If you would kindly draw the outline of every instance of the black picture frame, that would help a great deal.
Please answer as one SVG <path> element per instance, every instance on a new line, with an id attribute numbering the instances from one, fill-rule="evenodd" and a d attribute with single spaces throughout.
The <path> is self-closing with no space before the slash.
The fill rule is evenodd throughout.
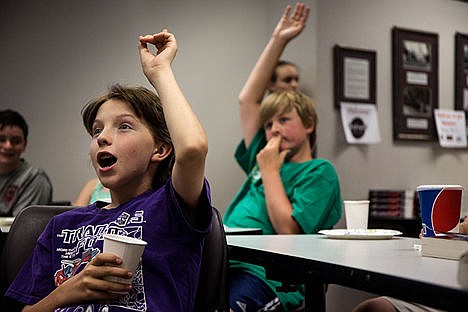
<path id="1" fill-rule="evenodd" d="M 457 32 L 455 35 L 455 106 L 454 104 L 455 110 L 461 110 L 465 111 L 465 122 L 468 131 L 468 62 L 468 34 L 464 34 Z"/>
<path id="2" fill-rule="evenodd" d="M 335 107 L 339 108 L 341 102 L 376 104 L 376 51 L 353 48 L 335 45 L 333 49 L 334 59 L 334 97 Z"/>
<path id="3" fill-rule="evenodd" d="M 393 134 L 394 140 L 435 141 L 437 137 L 436 128 L 434 120 L 434 109 L 438 108 L 439 104 L 438 77 L 438 34 L 395 27 L 392 30 L 393 83 Z"/>

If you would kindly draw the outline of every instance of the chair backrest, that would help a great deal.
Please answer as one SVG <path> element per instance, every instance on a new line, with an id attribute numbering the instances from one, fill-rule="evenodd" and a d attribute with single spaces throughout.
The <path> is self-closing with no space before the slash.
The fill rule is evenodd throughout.
<path id="1" fill-rule="evenodd" d="M 199 283 L 197 291 L 194 311 L 198 312 L 229 311 L 229 306 L 227 282 L 228 252 L 226 238 L 222 221 L 219 211 L 213 207 L 212 222 L 212 230 L 205 238 L 200 272 Z"/>
<path id="2" fill-rule="evenodd" d="M 74 208 L 73 206 L 60 206 L 38 205 L 33 205 L 25 208 L 16 216 L 4 243 L 3 249 L 0 260 L 0 294 L 2 295 L 12 282 L 20 269 L 32 253 L 38 238 L 51 218 L 58 214 Z"/>
<path id="3" fill-rule="evenodd" d="M 51 201 L 48 205 L 55 206 L 71 206 L 72 204 L 73 203 L 69 200 L 53 200 L 55 201 Z"/>

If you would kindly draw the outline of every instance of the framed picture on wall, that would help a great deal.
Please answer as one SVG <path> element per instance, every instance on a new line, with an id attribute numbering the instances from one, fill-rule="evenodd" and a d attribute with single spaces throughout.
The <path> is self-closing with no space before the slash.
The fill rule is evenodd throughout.
<path id="1" fill-rule="evenodd" d="M 376 104 L 376 51 L 342 47 L 335 44 L 334 49 L 334 95 L 335 107 L 339 108 L 341 102 L 356 103 Z"/>
<path id="2" fill-rule="evenodd" d="M 466 34 L 456 33 L 455 36 L 455 110 L 465 110 L 465 117 L 467 128 L 468 129 L 468 65 L 468 35 Z"/>
<path id="3" fill-rule="evenodd" d="M 437 137 L 434 119 L 434 109 L 438 108 L 438 34 L 411 30 L 394 27 L 392 31 L 393 65 L 393 128 L 394 140 L 403 140 L 434 141 Z"/>

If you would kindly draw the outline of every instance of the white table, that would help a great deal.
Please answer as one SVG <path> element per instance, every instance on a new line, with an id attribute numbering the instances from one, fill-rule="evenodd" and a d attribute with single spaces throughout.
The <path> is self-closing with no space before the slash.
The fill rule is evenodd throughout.
<path id="1" fill-rule="evenodd" d="M 262 229 L 260 228 L 243 228 L 231 227 L 224 225 L 224 230 L 226 235 L 257 235 L 262 234 Z"/>
<path id="2" fill-rule="evenodd" d="M 460 311 L 461 307 L 468 311 L 468 290 L 461 288 L 457 281 L 458 261 L 423 257 L 414 245 L 420 243 L 419 239 L 407 238 L 396 238 L 385 240 L 345 240 L 331 239 L 321 235 L 244 235 L 227 237 L 230 258 L 261 265 L 265 267 L 270 278 L 289 283 L 304 283 L 306 287 L 306 311 L 325 311 L 325 284 L 336 284 L 378 294 L 391 296 L 405 300 L 418 302 L 432 307 Z"/>

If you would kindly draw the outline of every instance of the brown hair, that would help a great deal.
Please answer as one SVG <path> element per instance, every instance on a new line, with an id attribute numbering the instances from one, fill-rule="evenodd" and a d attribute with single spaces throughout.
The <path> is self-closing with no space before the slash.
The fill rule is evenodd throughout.
<path id="1" fill-rule="evenodd" d="M 309 140 L 312 153 L 316 146 L 318 117 L 314 100 L 303 93 L 292 91 L 278 91 L 270 94 L 263 100 L 260 109 L 260 122 L 262 127 L 269 120 L 278 113 L 283 113 L 292 111 L 295 108 L 304 126 L 307 127 L 313 126 L 314 130 L 310 135 Z"/>
<path id="2" fill-rule="evenodd" d="M 20 128 L 23 132 L 24 140 L 27 141 L 28 133 L 28 126 L 25 120 L 22 115 L 15 111 L 7 109 L 8 110 L 4 110 L 0 111 L 0 130 L 3 130 L 3 128 L 8 127 L 16 126 Z"/>
<path id="3" fill-rule="evenodd" d="M 172 146 L 172 141 L 165 120 L 162 106 L 159 97 L 153 92 L 143 87 L 126 87 L 116 84 L 110 87 L 108 93 L 88 102 L 82 110 L 82 117 L 84 126 L 89 134 L 93 135 L 92 127 L 98 111 L 102 104 L 112 99 L 122 100 L 130 105 L 134 111 L 137 117 L 146 122 L 150 129 L 154 140 L 166 143 Z M 154 176 L 152 185 L 153 189 L 157 189 L 165 183 L 171 174 L 175 159 L 173 148 L 170 155 L 160 162 Z"/>

